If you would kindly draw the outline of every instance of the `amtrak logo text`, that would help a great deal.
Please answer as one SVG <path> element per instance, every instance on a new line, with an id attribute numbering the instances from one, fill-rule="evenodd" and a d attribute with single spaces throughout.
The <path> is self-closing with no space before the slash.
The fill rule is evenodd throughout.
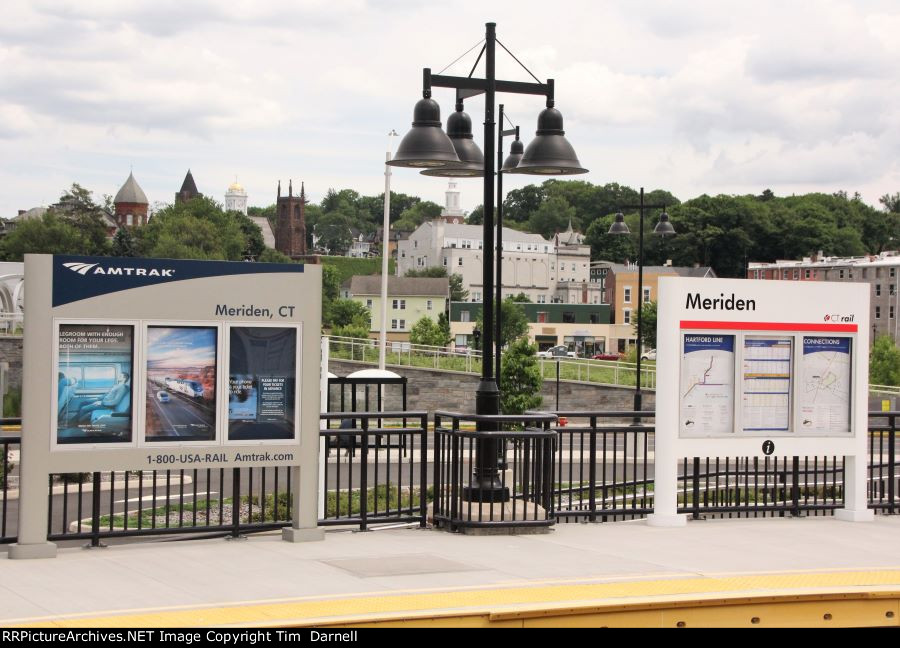
<path id="1" fill-rule="evenodd" d="M 141 268 L 104 266 L 94 263 L 71 262 L 62 264 L 68 269 L 81 275 L 104 275 L 127 276 L 166 277 L 173 277 L 175 269 L 149 269 Z"/>

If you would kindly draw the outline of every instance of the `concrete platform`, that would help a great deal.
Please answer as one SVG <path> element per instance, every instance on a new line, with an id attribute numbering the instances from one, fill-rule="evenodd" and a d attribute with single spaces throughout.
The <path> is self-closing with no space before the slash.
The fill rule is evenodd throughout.
<path id="1" fill-rule="evenodd" d="M 245 541 L 205 540 L 136 543 L 99 550 L 61 549 L 56 559 L 24 561 L 0 560 L 0 625 L 108 626 L 303 625 L 416 622 L 428 625 L 520 625 L 537 622 L 600 624 L 599 612 L 626 625 L 643 625 L 641 613 L 656 624 L 685 623 L 686 605 L 729 602 L 731 612 L 763 626 L 780 618 L 783 625 L 809 625 L 803 616 L 763 615 L 740 606 L 763 606 L 790 595 L 794 603 L 845 605 L 861 601 L 871 618 L 893 626 L 900 620 L 900 517 L 877 516 L 872 523 L 847 523 L 832 518 L 744 519 L 689 522 L 685 528 L 654 528 L 642 521 L 598 524 L 559 524 L 551 534 L 523 536 L 466 536 L 409 528 L 367 532 L 327 531 L 324 542 L 299 544 L 282 542 L 280 533 L 254 536 Z M 824 613 L 816 606 L 809 619 L 832 625 L 872 625 L 838 611 Z M 660 606 L 680 611 L 678 616 L 665 616 Z"/>

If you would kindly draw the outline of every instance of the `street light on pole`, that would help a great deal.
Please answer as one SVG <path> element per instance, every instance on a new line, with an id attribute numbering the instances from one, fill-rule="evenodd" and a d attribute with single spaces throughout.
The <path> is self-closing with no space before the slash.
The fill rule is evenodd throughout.
<path id="1" fill-rule="evenodd" d="M 644 204 L 644 188 L 640 187 L 640 201 L 638 205 L 622 206 L 628 208 L 639 208 L 639 216 L 638 293 L 636 356 L 636 384 L 634 398 L 633 411 L 642 411 L 641 374 L 641 347 L 642 319 L 641 312 L 644 301 L 643 294 L 643 267 L 644 209 L 663 209 L 653 233 L 664 237 L 674 235 L 675 231 L 671 223 L 664 204 Z M 630 231 L 624 219 L 624 214 L 619 210 L 607 234 L 614 235 L 629 235 Z"/>
<path id="2" fill-rule="evenodd" d="M 505 81 L 496 78 L 495 57 L 497 44 L 506 49 L 497 39 L 495 23 L 487 23 L 485 41 L 481 54 L 485 60 L 485 78 L 433 75 L 430 68 L 423 68 L 423 98 L 415 105 L 413 127 L 403 138 L 394 157 L 388 165 L 424 169 L 423 173 L 445 177 L 483 177 L 484 212 L 483 235 L 483 313 L 482 376 L 476 394 L 476 415 L 499 415 L 499 391 L 494 372 L 494 202 L 495 198 L 493 179 L 495 168 L 494 130 L 496 125 L 494 115 L 496 92 L 503 92 L 546 97 L 546 107 L 539 116 L 536 136 L 524 151 L 520 163 L 509 172 L 536 175 L 566 175 L 586 173 L 564 135 L 562 116 L 554 106 L 554 84 L 552 80 L 542 83 L 534 76 L 536 83 Z M 501 485 L 498 470 L 498 440 L 485 438 L 478 440 L 474 487 L 465 489 L 464 498 L 486 502 L 503 502 L 509 500 L 509 490 Z M 485 94 L 484 149 L 481 169 L 477 167 L 478 160 L 471 148 L 474 143 L 466 134 L 465 127 L 472 122 L 462 110 L 464 99 Z M 441 130 L 439 105 L 431 97 L 432 87 L 456 89 L 456 112 L 448 121 L 448 134 Z M 491 423 L 478 422 L 478 428 L 484 432 L 492 429 Z M 503 249 L 497 248 L 498 262 Z"/>

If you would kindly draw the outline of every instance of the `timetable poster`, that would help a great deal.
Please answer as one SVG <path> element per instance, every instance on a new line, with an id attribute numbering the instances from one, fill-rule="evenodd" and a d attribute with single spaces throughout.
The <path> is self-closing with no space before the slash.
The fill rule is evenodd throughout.
<path id="1" fill-rule="evenodd" d="M 792 338 L 787 336 L 747 336 L 744 340 L 742 372 L 742 428 L 744 432 L 759 433 L 786 432 L 790 431 L 790 397 L 792 378 Z"/>
<path id="2" fill-rule="evenodd" d="M 734 335 L 685 334 L 683 338 L 680 391 L 681 399 L 680 435 L 684 437 L 691 436 L 706 437 L 733 434 L 734 398 Z"/>
<path id="3" fill-rule="evenodd" d="M 127 443 L 132 441 L 132 384 L 134 327 L 129 325 L 78 324 L 60 324 L 58 341 L 57 390 L 57 444 Z"/>
<path id="4" fill-rule="evenodd" d="M 295 412 L 297 337 L 297 329 L 292 327 L 231 327 L 230 334 L 229 416 L 228 440 L 282 440 L 295 438 Z"/>
<path id="5" fill-rule="evenodd" d="M 827 436 L 850 434 L 851 338 L 840 337 L 804 336 L 801 366 L 801 382 L 799 386 L 800 427 L 804 432 Z"/>

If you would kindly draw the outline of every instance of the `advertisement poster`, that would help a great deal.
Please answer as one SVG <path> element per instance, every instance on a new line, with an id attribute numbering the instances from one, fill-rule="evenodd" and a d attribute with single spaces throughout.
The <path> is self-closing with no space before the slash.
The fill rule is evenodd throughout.
<path id="1" fill-rule="evenodd" d="M 682 436 L 717 436 L 733 433 L 734 365 L 734 335 L 685 334 L 683 340 L 683 349 L 681 371 L 681 422 L 680 431 Z"/>
<path id="2" fill-rule="evenodd" d="M 57 388 L 57 444 L 130 443 L 133 437 L 132 412 L 132 387 L 134 327 L 130 325 L 60 324 L 58 340 Z"/>
<path id="3" fill-rule="evenodd" d="M 216 434 L 215 424 L 216 400 L 216 363 L 217 329 L 213 327 L 183 327 L 149 326 L 147 330 L 146 383 L 146 416 L 145 439 L 149 442 L 176 441 L 214 441 Z"/>
<path id="4" fill-rule="evenodd" d="M 801 368 L 802 384 L 800 388 L 800 428 L 805 432 L 827 435 L 841 435 L 850 433 L 851 355 L 851 339 L 843 337 L 804 336 Z"/>
<path id="5" fill-rule="evenodd" d="M 228 440 L 276 440 L 293 439 L 295 435 L 295 410 L 297 329 L 277 327 L 231 327 L 230 334 L 229 415 Z"/>
<path id="6" fill-rule="evenodd" d="M 787 336 L 769 337 L 747 336 L 744 341 L 742 398 L 743 404 L 743 430 L 747 432 L 788 432 L 790 428 L 790 404 L 792 353 L 792 338 Z"/>

